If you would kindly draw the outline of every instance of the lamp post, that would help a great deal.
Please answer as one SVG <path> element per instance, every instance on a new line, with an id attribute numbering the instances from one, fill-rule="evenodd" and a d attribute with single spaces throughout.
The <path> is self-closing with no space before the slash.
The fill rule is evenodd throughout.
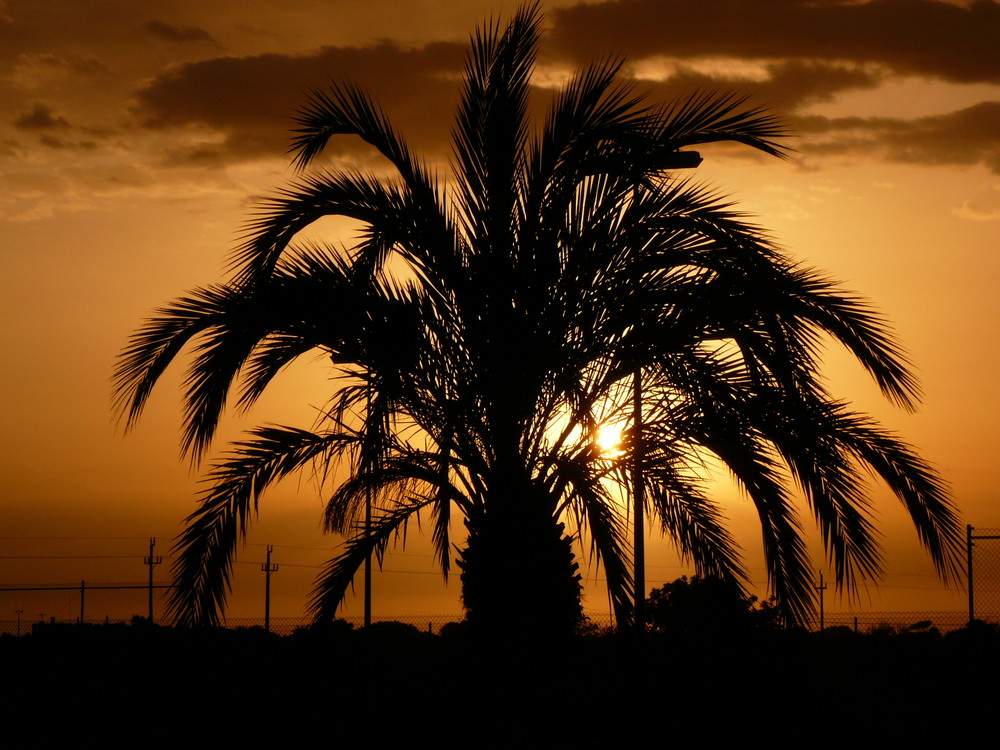
<path id="1" fill-rule="evenodd" d="M 365 628 L 371 624 L 371 583 L 372 575 L 371 552 L 369 551 L 365 558 L 364 565 L 364 611 L 363 620 Z M 372 493 L 370 483 L 366 483 L 365 494 L 365 538 L 366 542 L 370 539 L 371 531 Z M 366 397 L 365 418 L 366 424 L 370 419 L 372 400 L 372 386 L 370 378 L 366 385 Z M 336 367 L 351 361 L 339 358 L 338 353 L 333 352 L 329 354 L 332 364 Z"/>
<path id="2" fill-rule="evenodd" d="M 644 490 L 642 466 L 643 451 L 642 390 L 642 367 L 638 365 L 633 375 L 633 417 L 632 488 L 634 521 L 633 532 L 633 561 L 634 605 L 633 612 L 635 632 L 640 635 L 645 632 L 645 582 L 644 559 Z M 659 157 L 658 168 L 663 170 L 696 168 L 702 161 L 700 153 L 693 151 L 675 151 Z M 641 279 L 637 276 L 635 280 L 636 291 L 639 291 Z"/>
<path id="3" fill-rule="evenodd" d="M 369 550 L 364 563 L 364 627 L 371 626 L 371 615 L 372 556 Z M 372 493 L 370 482 L 366 482 L 365 493 L 365 534 L 366 542 L 370 541 L 371 529 Z M 370 420 L 371 405 L 372 401 L 371 384 L 369 383 L 366 389 L 366 421 Z"/>
<path id="4" fill-rule="evenodd" d="M 633 527 L 634 579 L 634 626 L 637 633 L 642 634 L 645 630 L 645 585 L 644 562 L 644 491 L 642 467 L 643 446 L 642 441 L 642 396 L 641 367 L 633 375 L 633 438 L 632 473 L 633 485 L 632 489 L 634 521 Z"/>

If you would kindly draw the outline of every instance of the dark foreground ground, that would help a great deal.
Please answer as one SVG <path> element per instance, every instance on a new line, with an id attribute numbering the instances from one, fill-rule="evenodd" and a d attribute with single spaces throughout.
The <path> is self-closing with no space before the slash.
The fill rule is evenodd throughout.
<path id="1" fill-rule="evenodd" d="M 460 632 L 436 637 L 399 624 L 383 623 L 363 632 L 338 629 L 276 637 L 259 630 L 180 631 L 137 623 L 132 625 L 46 626 L 23 638 L 0 637 L 3 676 L 0 691 L 0 748 L 247 747 L 496 748 L 754 747 L 870 747 L 883 742 L 912 747 L 946 746 L 995 732 L 993 717 L 1000 702 L 1000 636 L 993 627 L 938 633 L 765 632 L 715 638 L 650 636 L 640 645 L 616 636 L 584 637 L 563 644 L 475 643 Z"/>

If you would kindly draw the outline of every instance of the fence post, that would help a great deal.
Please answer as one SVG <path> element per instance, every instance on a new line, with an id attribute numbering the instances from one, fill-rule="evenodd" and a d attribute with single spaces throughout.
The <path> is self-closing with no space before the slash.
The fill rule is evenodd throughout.
<path id="1" fill-rule="evenodd" d="M 970 628 L 975 618 L 973 584 L 973 560 L 972 556 L 973 538 L 973 527 L 970 523 L 967 527 L 967 572 L 969 619 Z"/>

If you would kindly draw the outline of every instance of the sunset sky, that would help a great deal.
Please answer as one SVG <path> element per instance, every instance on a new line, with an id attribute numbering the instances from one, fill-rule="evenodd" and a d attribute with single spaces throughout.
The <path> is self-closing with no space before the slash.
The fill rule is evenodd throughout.
<path id="1" fill-rule="evenodd" d="M 256 201 L 293 177 L 286 154 L 291 115 L 311 90 L 335 81 L 354 81 L 372 92 L 407 139 L 445 172 L 468 35 L 492 13 L 508 18 L 516 3 L 430 0 L 159 0 L 0 0 L 0 310 L 3 481 L 0 496 L 0 585 L 142 582 L 149 536 L 163 556 L 194 506 L 199 474 L 179 458 L 181 367 L 167 372 L 136 430 L 125 436 L 112 418 L 109 381 L 115 358 L 145 316 L 184 291 L 225 278 L 227 259 Z M 587 61 L 616 55 L 654 102 L 702 90 L 735 90 L 780 114 L 794 133 L 792 158 L 785 162 L 729 148 L 703 149 L 697 177 L 727 192 L 794 257 L 825 270 L 873 301 L 893 324 L 923 384 L 922 409 L 911 415 L 888 405 L 845 354 L 830 349 L 828 376 L 832 391 L 870 412 L 921 450 L 949 482 L 965 523 L 1000 528 L 996 454 L 1000 247 L 1000 2 L 785 0 L 626 0 L 580 3 L 544 2 L 545 29 L 536 76 L 539 100 Z M 322 500 L 309 475 L 267 494 L 237 572 L 233 617 L 262 613 L 264 545 L 275 545 L 274 614 L 300 615 L 313 577 L 340 540 L 319 533 Z M 876 486 L 887 573 L 881 589 L 864 592 L 860 606 L 827 598 L 828 608 L 962 610 L 963 594 L 941 588 L 898 502 Z M 416 527 L 404 548 L 389 556 L 374 585 L 376 615 L 458 614 L 459 580 L 445 586 Z M 250 426 L 270 422 L 309 428 L 330 389 L 328 366 L 307 362 L 289 371 L 253 412 L 227 421 L 223 441 Z M 717 489 L 732 497 L 732 523 L 760 592 L 766 583 L 752 504 L 720 476 Z M 648 543 L 647 582 L 655 586 L 688 572 L 655 533 Z M 0 598 L 0 620 L 11 620 L 15 608 L 73 618 L 67 598 L 24 604 L 7 594 Z M 333 142 L 325 167 L 377 168 L 356 142 Z M 598 570 L 590 568 L 585 611 L 608 612 Z M 360 596 L 348 602 L 347 614 L 361 614 Z M 166 580 L 168 559 L 156 576 Z"/>

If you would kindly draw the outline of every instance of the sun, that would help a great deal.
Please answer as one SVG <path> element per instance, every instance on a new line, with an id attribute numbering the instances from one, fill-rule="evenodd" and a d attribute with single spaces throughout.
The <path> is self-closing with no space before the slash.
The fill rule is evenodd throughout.
<path id="1" fill-rule="evenodd" d="M 622 446 L 624 426 L 622 423 L 609 423 L 598 426 L 596 433 L 595 442 L 602 456 L 608 458 L 619 456 L 623 453 Z"/>

